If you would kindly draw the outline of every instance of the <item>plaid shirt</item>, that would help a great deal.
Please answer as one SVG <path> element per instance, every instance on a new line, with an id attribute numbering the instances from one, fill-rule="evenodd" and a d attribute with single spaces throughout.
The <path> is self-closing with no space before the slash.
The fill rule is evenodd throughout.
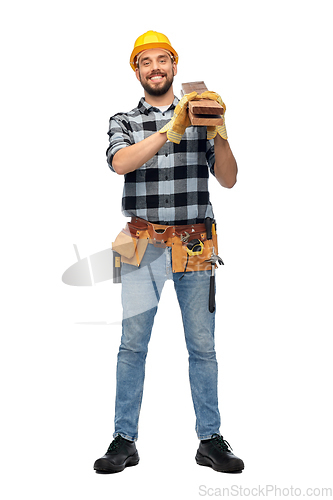
<path id="1" fill-rule="evenodd" d="M 202 223 L 206 217 L 214 217 L 209 197 L 208 185 L 209 171 L 214 175 L 214 141 L 206 141 L 206 127 L 188 127 L 179 145 L 167 141 L 153 158 L 136 170 L 124 175 L 124 186 L 122 202 L 122 213 L 127 217 L 138 217 L 154 223 L 169 225 L 176 225 Z M 106 153 L 109 166 L 113 172 L 112 162 L 115 154 L 120 149 L 141 141 L 162 128 L 172 118 L 174 109 L 179 100 L 175 97 L 173 104 L 164 112 L 150 105 L 142 98 L 137 107 L 127 113 L 118 113 L 110 118 L 108 135 L 110 143 Z"/>

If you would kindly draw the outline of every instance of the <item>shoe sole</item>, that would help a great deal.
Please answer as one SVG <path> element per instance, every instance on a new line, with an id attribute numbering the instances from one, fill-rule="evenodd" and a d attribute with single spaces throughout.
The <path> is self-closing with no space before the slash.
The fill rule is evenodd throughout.
<path id="1" fill-rule="evenodd" d="M 223 467 L 217 465 L 208 457 L 203 456 L 199 453 L 198 452 L 195 458 L 198 465 L 205 466 L 209 467 L 218 472 L 231 473 L 243 472 L 244 466 L 242 467 L 238 466 L 230 467 L 227 470 Z"/>
<path id="2" fill-rule="evenodd" d="M 114 465 L 114 466 L 107 464 L 105 468 L 101 467 L 96 468 L 95 466 L 94 469 L 96 473 L 107 474 L 115 473 L 123 471 L 126 467 L 136 466 L 139 462 L 139 458 L 134 456 L 133 457 L 129 457 L 124 463 L 118 466 Z"/>

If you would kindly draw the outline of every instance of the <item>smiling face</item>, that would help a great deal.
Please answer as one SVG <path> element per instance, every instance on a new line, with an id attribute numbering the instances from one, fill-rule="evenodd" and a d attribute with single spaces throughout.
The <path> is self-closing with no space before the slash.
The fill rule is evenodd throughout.
<path id="1" fill-rule="evenodd" d="M 154 96 L 160 96 L 164 95 L 168 92 L 172 85 L 174 76 L 177 74 L 177 66 L 171 59 L 170 54 L 162 49 L 151 49 L 145 51 L 139 55 L 139 62 L 136 71 L 136 75 L 147 94 Z"/>

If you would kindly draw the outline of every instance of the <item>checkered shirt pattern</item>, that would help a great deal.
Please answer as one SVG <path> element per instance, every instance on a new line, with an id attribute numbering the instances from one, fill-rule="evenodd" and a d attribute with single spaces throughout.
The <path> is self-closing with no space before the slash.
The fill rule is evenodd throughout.
<path id="1" fill-rule="evenodd" d="M 206 127 L 191 127 L 187 128 L 179 145 L 168 141 L 151 160 L 135 171 L 125 174 L 122 204 L 122 213 L 127 217 L 138 217 L 154 223 L 166 225 L 177 225 L 203 223 L 206 217 L 214 217 L 208 189 L 209 170 L 214 176 L 214 140 L 207 141 L 206 134 Z M 109 127 L 109 146 L 106 152 L 108 164 L 113 172 L 112 162 L 115 153 L 123 148 L 139 142 L 161 129 L 172 118 L 175 107 L 179 100 L 175 97 L 173 104 L 164 112 L 150 105 L 142 98 L 137 107 L 127 113 L 118 113 L 110 118 Z"/>

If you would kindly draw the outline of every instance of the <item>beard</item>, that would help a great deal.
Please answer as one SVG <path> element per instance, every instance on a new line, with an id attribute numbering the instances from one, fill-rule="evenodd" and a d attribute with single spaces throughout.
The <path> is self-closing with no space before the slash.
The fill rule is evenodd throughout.
<path id="1" fill-rule="evenodd" d="M 163 85 L 157 85 L 151 86 L 149 82 L 149 80 L 145 80 L 145 81 L 142 79 L 140 71 L 139 72 L 140 82 L 142 86 L 147 93 L 152 96 L 160 96 L 166 94 L 170 88 L 173 82 L 174 76 L 174 72 L 172 69 L 172 75 L 168 77 L 167 75 L 162 75 L 166 77 L 164 82 Z"/>

